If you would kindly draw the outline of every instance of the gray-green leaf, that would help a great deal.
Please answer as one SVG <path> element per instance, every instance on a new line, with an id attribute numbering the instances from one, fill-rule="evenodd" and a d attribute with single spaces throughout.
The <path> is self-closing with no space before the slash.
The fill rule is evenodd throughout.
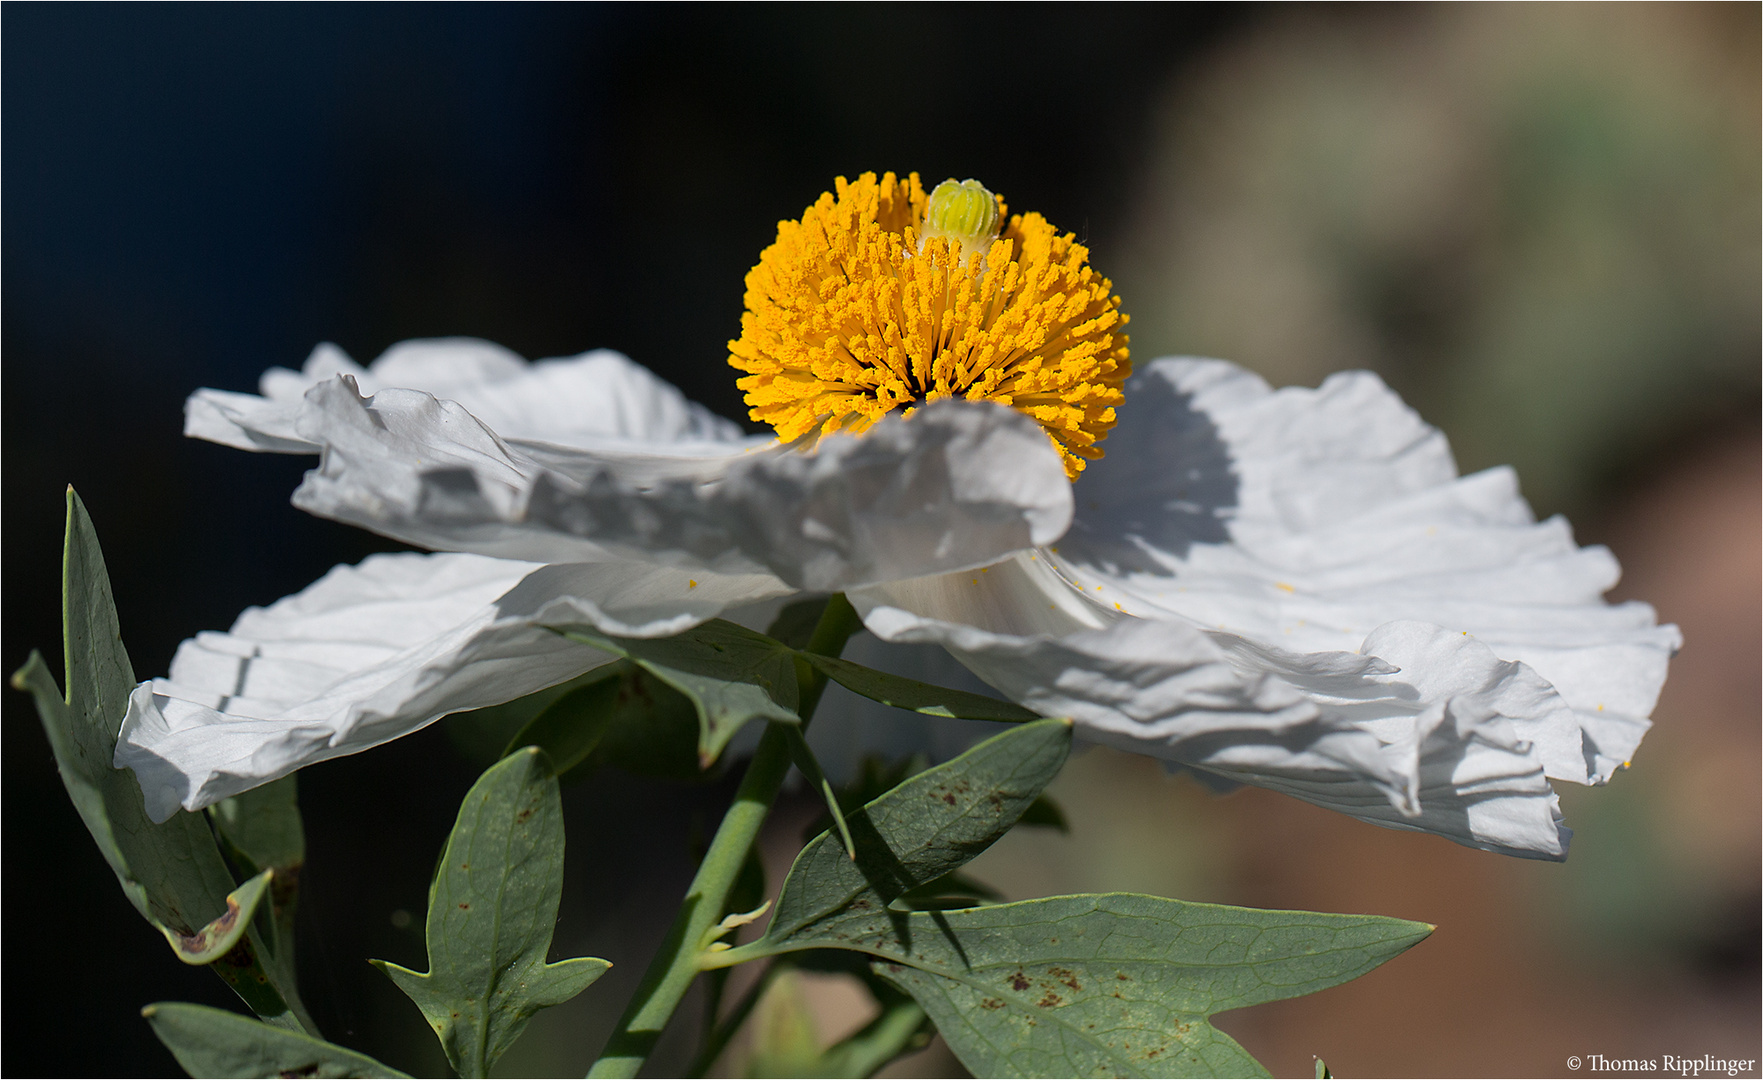
<path id="1" fill-rule="evenodd" d="M 67 687 L 65 702 L 40 655 L 34 652 L 13 680 L 14 687 L 33 693 L 68 793 L 127 895 L 140 913 L 157 925 L 188 935 L 223 913 L 233 882 L 201 816 L 181 812 L 157 827 L 146 817 L 141 791 L 132 771 L 113 767 L 115 741 L 136 680 L 121 638 L 102 553 L 83 504 L 69 487 L 63 571 L 64 646 Z"/>
<path id="2" fill-rule="evenodd" d="M 34 651 L 12 679 L 14 688 L 32 693 L 68 794 L 131 904 L 169 940 L 181 958 L 212 954 L 211 944 L 228 934 L 208 934 L 235 914 L 227 900 L 235 885 L 203 816 L 180 811 L 160 825 L 146 816 L 141 790 L 132 770 L 113 767 L 115 741 L 136 679 L 123 644 L 102 552 L 84 505 L 70 486 L 68 493 L 63 568 L 63 625 L 67 690 L 64 698 L 41 655 Z M 293 985 L 258 964 L 256 933 L 248 930 L 243 941 L 233 934 L 225 956 L 213 967 L 261 1016 L 289 1027 L 297 1024 L 298 1002 Z M 181 949 L 179 940 L 202 938 L 202 946 Z"/>
<path id="3" fill-rule="evenodd" d="M 802 652 L 801 657 L 835 681 L 855 693 L 887 705 L 929 715 L 965 719 L 1017 722 L 1032 721 L 1041 718 L 1039 714 L 1010 702 L 926 683 L 883 672 L 845 659 Z"/>
<path id="4" fill-rule="evenodd" d="M 717 618 L 673 637 L 652 639 L 607 637 L 579 627 L 563 631 L 568 637 L 630 659 L 689 698 L 698 711 L 700 722 L 699 753 L 703 767 L 715 761 L 734 734 L 745 724 L 756 719 L 798 724 L 798 687 L 794 665 L 796 652 L 774 639 Z"/>
<path id="5" fill-rule="evenodd" d="M 1431 926 L 1391 918 L 1235 908 L 1129 894 L 1053 897 L 983 908 L 912 914 L 902 934 L 886 919 L 871 919 L 865 950 L 878 957 L 872 969 L 899 985 L 924 1007 L 966 1068 L 980 1076 L 1261 1076 L 1267 1073 L 1238 1045 L 1206 1020 L 1217 1012 L 1310 993 L 1354 979 L 1424 939 Z"/>
<path id="6" fill-rule="evenodd" d="M 953 872 L 1013 826 L 1063 764 L 1071 729 L 1052 719 L 1016 727 L 946 764 L 916 775 L 847 818 L 858 845 L 855 865 L 823 834 L 804 848 L 783 887 L 774 918 L 762 940 L 719 955 L 719 964 L 797 950 L 832 948 L 869 953 L 872 971 L 914 997 L 967 1067 L 980 1076 L 1169 1076 L 1266 1075 L 1257 1062 L 1206 1019 L 1216 1012 L 1317 991 L 1357 977 L 1425 937 L 1431 927 L 1395 919 L 1223 907 L 1126 894 L 1062 897 L 956 910 L 904 911 L 904 898 Z"/>
<path id="7" fill-rule="evenodd" d="M 225 1010 L 187 1003 L 160 1002 L 141 1010 L 159 1039 L 192 1077 L 240 1077 L 403 1078 L 408 1076 L 367 1056 L 304 1034 L 269 1025 Z"/>
<path id="8" fill-rule="evenodd" d="M 1055 719 L 1026 724 L 985 741 L 952 761 L 917 774 L 845 819 L 858 849 L 855 862 L 825 834 L 810 842 L 799 855 L 782 889 L 775 914 L 763 942 L 771 950 L 793 947 L 798 938 L 837 945 L 847 923 L 867 928 L 895 899 L 962 866 L 1003 836 L 1057 773 L 1068 755 L 1073 731 L 1069 722 Z"/>
<path id="9" fill-rule="evenodd" d="M 539 1009 L 567 1001 L 597 979 L 610 965 L 604 960 L 586 957 L 546 964 L 561 893 L 564 837 L 558 782 L 543 753 L 535 747 L 514 753 L 487 770 L 467 794 L 432 884 L 425 927 L 430 971 L 423 975 L 384 961 L 373 961 L 417 1004 L 436 1033 L 455 1070 L 465 1077 L 483 1077 Z"/>
<path id="10" fill-rule="evenodd" d="M 190 935 L 184 935 L 159 927 L 180 960 L 193 966 L 206 966 L 225 957 L 236 948 L 269 890 L 272 872 L 266 870 L 250 879 L 227 896 L 225 912 L 200 930 Z"/>

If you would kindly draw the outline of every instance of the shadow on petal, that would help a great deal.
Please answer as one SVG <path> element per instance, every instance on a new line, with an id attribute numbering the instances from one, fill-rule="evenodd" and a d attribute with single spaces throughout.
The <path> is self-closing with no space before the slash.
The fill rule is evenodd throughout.
<path id="1" fill-rule="evenodd" d="M 1193 405 L 1193 393 L 1180 391 L 1161 370 L 1152 367 L 1127 383 L 1127 402 L 1119 410 L 1120 419 L 1104 445 L 1105 457 L 1090 463 L 1075 485 L 1076 518 L 1061 544 L 1062 554 L 1118 574 L 1136 572 L 1172 576 L 1172 568 L 1158 554 L 1184 559 L 1193 543 L 1221 544 L 1230 542 L 1227 520 L 1238 504 L 1238 480 L 1228 448 L 1211 419 Z"/>

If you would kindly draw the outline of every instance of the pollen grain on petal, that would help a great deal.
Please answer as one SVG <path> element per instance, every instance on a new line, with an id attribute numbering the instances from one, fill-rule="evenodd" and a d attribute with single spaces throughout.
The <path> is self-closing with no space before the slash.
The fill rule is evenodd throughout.
<path id="1" fill-rule="evenodd" d="M 747 277 L 741 336 L 728 345 L 752 419 L 771 424 L 784 442 L 837 432 L 860 433 L 892 411 L 952 397 L 1011 405 L 1043 425 L 1073 479 L 1090 459 L 1099 458 L 1131 369 L 1123 314 L 1110 282 L 1087 264 L 1088 249 L 1035 213 L 1004 217 L 1005 205 L 998 199 L 998 238 L 968 254 L 962 239 L 935 229 L 922 241 L 930 201 L 917 175 L 863 174 L 854 182 L 841 178 L 796 220 L 780 222 L 776 239 Z"/>

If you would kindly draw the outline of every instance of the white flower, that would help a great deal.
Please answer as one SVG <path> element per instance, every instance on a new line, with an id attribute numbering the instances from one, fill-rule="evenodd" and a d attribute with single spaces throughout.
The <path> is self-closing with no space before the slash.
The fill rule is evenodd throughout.
<path id="1" fill-rule="evenodd" d="M 1634 755 L 1681 636 L 1642 603 L 1603 604 L 1620 571 L 1606 548 L 1577 548 L 1563 518 L 1536 523 L 1509 468 L 1459 478 L 1445 441 L 1368 372 L 1337 374 L 1317 389 L 1271 390 L 1260 378 L 1217 360 L 1157 360 L 1132 380 L 1106 456 L 1077 481 L 1075 524 L 1059 545 L 1018 555 L 982 576 L 955 574 L 852 591 L 868 629 L 889 641 L 938 642 L 1008 696 L 1048 715 L 1072 715 L 1089 738 L 1291 794 L 1381 825 L 1435 832 L 1471 846 L 1529 856 L 1564 858 L 1567 838 L 1549 780 L 1601 785 Z"/>
<path id="2" fill-rule="evenodd" d="M 294 496 L 301 508 L 449 554 L 376 556 L 180 648 L 170 676 L 135 691 L 116 761 L 136 770 L 155 816 L 204 805 L 324 758 L 359 751 L 458 711 L 511 699 L 567 679 L 608 659 L 542 628 L 582 623 L 619 636 L 666 636 L 725 611 L 803 591 L 846 590 L 871 631 L 887 641 L 939 643 L 1006 695 L 1048 715 L 1072 715 L 1088 737 L 1234 780 L 1278 789 L 1378 824 L 1431 831 L 1479 848 L 1558 859 L 1566 849 L 1551 779 L 1600 784 L 1635 752 L 1679 636 L 1641 604 L 1603 604 L 1618 567 L 1604 548 L 1577 549 L 1563 520 L 1536 523 L 1504 468 L 1458 479 L 1446 443 L 1369 373 L 1337 375 L 1317 390 L 1271 390 L 1257 377 L 1220 361 L 1157 360 L 1128 383 L 1117 429 L 1074 486 L 1041 427 L 1010 408 L 950 400 L 884 419 L 860 436 L 830 435 L 806 452 L 743 435 L 628 360 L 607 352 L 531 364 L 484 342 L 453 340 L 398 345 L 365 370 L 323 345 L 300 372 L 270 370 L 258 396 L 201 390 L 189 401 L 187 433 L 242 448 L 323 455 Z"/>
<path id="3" fill-rule="evenodd" d="M 202 390 L 188 400 L 186 433 L 246 449 L 323 454 L 293 498 L 302 508 L 454 555 L 380 555 L 332 572 L 300 594 L 243 614 L 228 634 L 202 634 L 180 646 L 168 678 L 136 688 L 115 760 L 135 769 L 154 817 L 209 804 L 321 760 L 367 749 L 457 711 L 500 703 L 566 680 L 612 658 L 543 629 L 580 623 L 620 636 L 667 636 L 734 609 L 807 590 L 826 591 L 985 563 L 1061 535 L 1071 519 L 1071 494 L 1060 459 L 1037 424 L 1011 409 L 948 403 L 878 424 L 862 438 L 830 437 L 809 454 L 745 436 L 627 359 L 607 351 L 533 364 L 484 341 L 444 340 L 396 345 L 365 371 L 332 345 L 318 347 L 300 373 L 274 368 L 261 379 L 262 396 Z"/>

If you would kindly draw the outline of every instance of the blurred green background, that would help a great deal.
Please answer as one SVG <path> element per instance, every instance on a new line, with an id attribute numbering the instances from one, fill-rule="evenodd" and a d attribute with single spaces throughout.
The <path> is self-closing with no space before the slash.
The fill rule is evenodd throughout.
<path id="1" fill-rule="evenodd" d="M 974 868 L 1013 897 L 1118 888 L 1265 906 L 1388 913 L 1441 926 L 1409 955 L 1343 989 L 1221 1018 L 1277 1074 L 1309 1074 L 1314 1053 L 1343 1075 L 1565 1075 L 1565 1057 L 1759 1056 L 1759 7 L 1587 5 L 1390 7 L 50 7 L 0 8 L 0 302 L 5 664 L 43 646 L 57 668 L 61 487 L 78 486 L 106 544 L 125 636 L 141 677 L 164 672 L 177 641 L 303 586 L 334 563 L 393 545 L 292 511 L 285 500 L 306 465 L 181 440 L 181 399 L 197 385 L 249 390 L 259 372 L 333 339 L 363 362 L 404 337 L 472 333 L 539 357 L 609 345 L 627 352 L 726 416 L 742 416 L 723 346 L 738 330 L 742 276 L 775 230 L 842 174 L 887 169 L 969 177 L 1077 232 L 1121 291 L 1138 356 L 1223 355 L 1284 385 L 1371 366 L 1450 436 L 1464 470 L 1512 462 L 1540 514 L 1569 513 L 1583 542 L 1609 543 L 1627 570 L 1619 595 L 1650 600 L 1687 638 L 1635 766 L 1604 790 L 1563 792 L 1574 856 L 1563 866 L 1519 862 L 1368 826 L 1256 790 L 1218 798 L 1144 760 L 1098 750 L 1077 758 L 1057 783 L 1073 833 L 1012 835 Z M 175 1073 L 135 1010 L 165 997 L 230 1005 L 217 979 L 180 966 L 129 908 L 70 808 L 27 699 L 5 697 L 6 1073 L 88 1075 Z M 304 991 L 329 1036 L 421 1073 L 443 1067 L 420 1016 L 364 959 L 421 964 L 420 915 L 433 856 L 480 762 L 440 728 L 302 774 L 310 840 L 301 935 Z M 566 792 L 570 861 L 557 949 L 612 958 L 615 971 L 577 1002 L 539 1017 L 501 1074 L 580 1074 L 647 959 L 731 786 L 663 787 L 614 776 Z M 824 985 L 800 997 L 823 1041 L 860 1021 L 856 997 Z M 779 808 L 774 862 L 813 807 Z M 897 1071 L 945 1075 L 954 1063 L 935 1047 Z"/>

